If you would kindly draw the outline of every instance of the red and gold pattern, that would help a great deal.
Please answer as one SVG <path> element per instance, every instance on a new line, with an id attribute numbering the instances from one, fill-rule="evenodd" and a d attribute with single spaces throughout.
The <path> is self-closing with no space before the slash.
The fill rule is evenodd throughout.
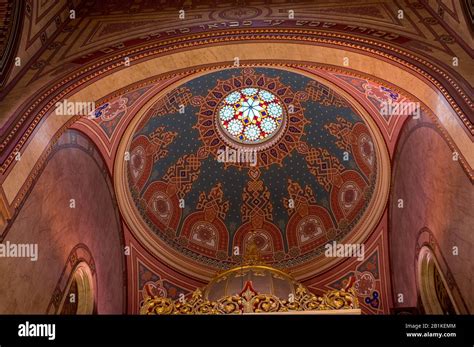
<path id="1" fill-rule="evenodd" d="M 197 178 L 200 170 L 201 162 L 208 154 L 205 150 L 199 150 L 197 154 L 185 155 L 179 159 L 175 165 L 171 166 L 163 177 L 163 181 L 153 181 L 146 189 L 141 200 L 148 216 L 153 222 L 159 231 L 169 237 L 174 237 L 182 215 L 182 209 L 180 201 L 191 189 L 192 185 Z"/>
<path id="2" fill-rule="evenodd" d="M 172 132 L 164 131 L 164 127 L 159 127 L 151 134 L 149 139 L 147 136 L 141 135 L 133 140 L 130 150 L 129 171 L 133 187 L 135 187 L 139 192 L 143 188 L 150 175 L 154 163 L 163 158 L 168 154 L 167 148 L 174 140 L 177 134 L 176 132 Z"/>
<path id="3" fill-rule="evenodd" d="M 307 144 L 301 144 L 298 148 L 299 152 L 304 155 L 306 160 L 308 169 L 316 178 L 319 184 L 323 186 L 325 190 L 329 191 L 334 184 L 342 184 L 341 174 L 344 170 L 344 167 L 335 156 L 331 155 L 327 149 L 321 148 L 309 148 Z"/>
<path id="4" fill-rule="evenodd" d="M 194 182 L 198 177 L 201 165 L 201 161 L 208 156 L 208 151 L 202 148 L 195 154 L 185 155 L 179 159 L 175 165 L 171 166 L 163 177 L 163 180 L 174 186 L 177 194 L 182 199 L 191 189 Z"/>
<path id="5" fill-rule="evenodd" d="M 181 219 L 182 211 L 179 207 L 179 198 L 177 194 L 177 188 L 175 185 L 161 181 L 155 181 L 148 186 L 145 191 L 141 200 L 141 204 L 147 215 L 159 231 L 167 237 L 173 237 Z"/>
<path id="6" fill-rule="evenodd" d="M 329 133 L 337 138 L 336 145 L 341 149 L 353 153 L 355 159 L 358 166 L 364 174 L 366 178 L 370 179 L 375 166 L 375 156 L 374 145 L 367 127 L 362 123 L 358 122 L 354 124 L 339 116 L 337 118 L 337 123 L 331 123 L 324 126 L 329 132 Z"/>
<path id="7" fill-rule="evenodd" d="M 224 221 L 229 208 L 229 202 L 223 200 L 223 192 L 220 183 L 210 190 L 209 196 L 202 192 L 199 197 L 199 201 L 195 211 L 186 218 L 183 225 L 180 239 L 181 243 L 185 243 L 189 249 L 193 250 L 198 253 L 217 259 L 227 259 L 228 233 Z"/>
<path id="8" fill-rule="evenodd" d="M 261 180 L 252 180 L 248 182 L 243 194 L 243 203 L 241 209 L 243 223 L 236 232 L 234 236 L 233 247 L 238 247 L 239 251 L 237 255 L 245 254 L 245 246 L 251 244 L 255 244 L 265 261 L 271 261 L 282 260 L 284 256 L 283 240 L 279 228 L 272 223 L 273 218 L 272 213 L 273 206 L 270 200 L 270 193 Z"/>
<path id="9" fill-rule="evenodd" d="M 313 174 L 324 189 L 330 192 L 330 201 L 331 209 L 338 223 L 344 219 L 344 223 L 350 223 L 363 208 L 366 203 L 368 195 L 368 184 L 359 173 L 353 170 L 346 170 L 336 157 L 330 154 L 326 149 L 318 148 L 310 148 L 305 144 L 301 144 L 298 148 L 299 152 L 305 156 L 309 171 Z"/>
<path id="10" fill-rule="evenodd" d="M 368 191 L 368 185 L 359 173 L 353 170 L 347 170 L 339 176 L 340 183 L 332 186 L 330 193 L 330 201 L 331 209 L 338 223 L 343 219 L 350 223 L 355 219 L 356 215 L 360 213 L 366 203 Z"/>
<path id="11" fill-rule="evenodd" d="M 298 183 L 288 179 L 288 187 L 289 199 L 284 197 L 284 204 L 287 209 L 290 216 L 286 229 L 287 240 L 290 254 L 294 256 L 300 255 L 319 247 L 334 237 L 336 231 L 330 215 L 326 209 L 318 205 L 312 190 L 308 185 L 303 190 Z"/>

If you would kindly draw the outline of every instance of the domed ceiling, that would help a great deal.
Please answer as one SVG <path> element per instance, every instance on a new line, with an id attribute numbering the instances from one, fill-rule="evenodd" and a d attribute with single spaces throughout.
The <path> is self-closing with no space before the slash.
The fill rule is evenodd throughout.
<path id="1" fill-rule="evenodd" d="M 306 264 L 316 264 L 315 260 L 324 256 L 325 244 L 334 241 L 339 242 L 358 230 L 376 190 L 377 168 L 376 142 L 365 120 L 353 110 L 348 101 L 325 84 L 296 72 L 273 68 L 234 68 L 211 72 L 185 82 L 157 100 L 138 123 L 130 140 L 130 158 L 126 167 L 129 193 L 137 214 L 154 239 L 189 261 L 216 269 L 223 269 L 239 263 L 249 244 L 257 245 L 265 262 L 288 269 Z"/>

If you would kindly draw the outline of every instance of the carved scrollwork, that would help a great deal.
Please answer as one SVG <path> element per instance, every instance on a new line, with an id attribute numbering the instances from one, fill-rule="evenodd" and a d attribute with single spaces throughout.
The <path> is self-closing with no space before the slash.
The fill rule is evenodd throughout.
<path id="1" fill-rule="evenodd" d="M 322 296 L 317 296 L 308 291 L 309 290 L 300 284 L 297 289 L 293 299 L 283 300 L 273 295 L 261 294 L 249 291 L 242 294 L 229 296 L 224 297 L 217 301 L 211 301 L 204 298 L 202 291 L 198 289 L 192 294 L 191 298 L 174 301 L 170 298 L 154 297 L 148 297 L 142 307 L 140 313 L 143 314 L 160 314 L 158 315 L 181 314 L 187 315 L 194 314 L 232 314 L 255 313 L 291 312 L 300 311 L 358 309 L 358 299 L 353 289 L 345 290 L 332 290 L 326 293 Z"/>

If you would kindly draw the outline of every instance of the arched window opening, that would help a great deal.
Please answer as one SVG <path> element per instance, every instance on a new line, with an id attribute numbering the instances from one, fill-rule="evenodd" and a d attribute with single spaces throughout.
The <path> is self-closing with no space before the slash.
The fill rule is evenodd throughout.
<path id="1" fill-rule="evenodd" d="M 65 292 L 59 312 L 64 315 L 85 314 L 93 314 L 95 305 L 95 291 L 93 277 L 90 269 L 86 262 L 81 262 L 76 267 L 71 277 L 66 291 Z"/>
<path id="2" fill-rule="evenodd" d="M 424 245 L 419 254 L 418 261 L 418 284 L 421 300 L 426 314 L 444 314 L 448 315 L 459 314 L 459 310 L 456 305 L 444 275 L 440 268 L 435 256 L 430 248 Z"/>

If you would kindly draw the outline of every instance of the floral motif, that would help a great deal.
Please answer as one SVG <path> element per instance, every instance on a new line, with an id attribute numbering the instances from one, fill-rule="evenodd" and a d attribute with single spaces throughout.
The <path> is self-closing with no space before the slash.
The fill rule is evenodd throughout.
<path id="1" fill-rule="evenodd" d="M 224 121 L 228 121 L 232 119 L 234 114 L 234 110 L 233 107 L 229 106 L 224 106 L 224 107 L 220 109 L 219 114 L 221 120 Z"/>
<path id="2" fill-rule="evenodd" d="M 247 96 L 251 96 L 256 94 L 258 91 L 258 89 L 256 88 L 246 88 L 242 90 L 242 93 Z"/>
<path id="3" fill-rule="evenodd" d="M 269 134 L 273 132 L 277 127 L 277 126 L 276 122 L 273 119 L 267 118 L 261 122 L 261 128 L 264 132 Z"/>
<path id="4" fill-rule="evenodd" d="M 275 96 L 271 93 L 265 90 L 260 90 L 259 95 L 261 99 L 267 102 L 271 102 L 271 101 L 275 100 Z"/>
<path id="5" fill-rule="evenodd" d="M 283 112 L 281 105 L 280 105 L 276 103 L 272 103 L 268 105 L 268 112 L 271 117 L 276 118 L 281 117 L 281 116 Z"/>
<path id="6" fill-rule="evenodd" d="M 227 129 L 231 135 L 236 136 L 241 134 L 243 129 L 243 125 L 240 120 L 234 119 L 229 122 Z"/>
<path id="7" fill-rule="evenodd" d="M 239 92 L 234 92 L 232 93 L 226 97 L 225 101 L 229 104 L 234 104 L 240 99 L 241 95 Z"/>
<path id="8" fill-rule="evenodd" d="M 244 134 L 246 137 L 248 139 L 252 141 L 256 140 L 259 138 L 260 130 L 257 126 L 252 124 L 245 128 Z"/>

